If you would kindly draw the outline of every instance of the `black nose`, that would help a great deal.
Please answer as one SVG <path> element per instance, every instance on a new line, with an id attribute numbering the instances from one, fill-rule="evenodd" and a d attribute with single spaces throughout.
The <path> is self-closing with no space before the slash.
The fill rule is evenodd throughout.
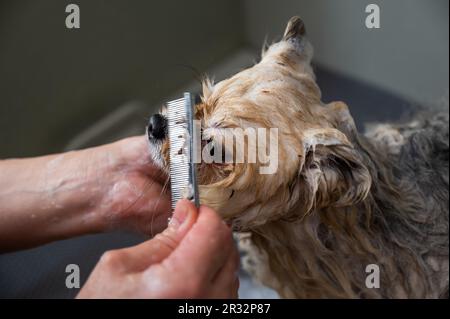
<path id="1" fill-rule="evenodd" d="M 154 114 L 149 120 L 149 121 L 147 129 L 149 139 L 152 139 L 161 140 L 165 138 L 167 134 L 167 120 L 163 115 L 159 114 Z"/>

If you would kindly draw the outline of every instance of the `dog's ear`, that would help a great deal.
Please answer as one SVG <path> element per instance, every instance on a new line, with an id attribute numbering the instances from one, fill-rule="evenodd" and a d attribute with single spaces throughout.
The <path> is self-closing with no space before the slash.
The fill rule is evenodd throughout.
<path id="1" fill-rule="evenodd" d="M 283 37 L 281 41 L 273 44 L 268 47 L 264 46 L 262 54 L 262 58 L 261 62 L 268 61 L 271 63 L 274 62 L 279 65 L 301 73 L 307 73 L 314 77 L 314 73 L 310 64 L 314 53 L 313 47 L 306 37 L 306 30 L 303 21 L 298 17 L 294 17 L 289 20 Z"/>
<path id="2" fill-rule="evenodd" d="M 352 206 L 364 200 L 367 196 L 370 190 L 372 179 L 369 170 L 364 164 L 360 156 L 354 148 L 341 145 L 329 146 L 317 147 L 315 156 L 318 158 L 318 168 L 321 171 L 319 183 L 315 198 L 317 207 L 325 207 L 332 206 L 337 207 Z"/>
<path id="3" fill-rule="evenodd" d="M 322 129 L 308 129 L 303 134 L 304 159 L 300 168 L 298 180 L 299 190 L 302 194 L 303 208 L 303 213 L 308 213 L 314 208 L 351 206 L 365 199 L 370 189 L 372 180 L 369 171 L 363 162 L 362 158 L 347 135 L 339 129 L 335 128 L 326 128 Z M 350 123 L 345 120 L 350 120 L 344 116 L 341 120 L 340 124 L 346 129 L 353 131 L 354 129 Z M 342 104 L 337 110 L 342 111 Z"/>
<path id="4" fill-rule="evenodd" d="M 286 63 L 290 62 L 295 64 L 295 62 L 302 61 L 306 58 L 307 62 L 310 62 L 313 54 L 312 46 L 309 43 L 306 38 L 306 30 L 305 25 L 301 18 L 294 16 L 289 21 L 286 28 L 283 38 L 282 43 L 289 44 L 286 46 L 284 46 L 284 57 L 286 57 Z"/>
<path id="5" fill-rule="evenodd" d="M 283 38 L 284 41 L 301 41 L 304 36 L 305 36 L 306 32 L 305 26 L 303 20 L 297 16 L 293 16 L 288 22 Z"/>

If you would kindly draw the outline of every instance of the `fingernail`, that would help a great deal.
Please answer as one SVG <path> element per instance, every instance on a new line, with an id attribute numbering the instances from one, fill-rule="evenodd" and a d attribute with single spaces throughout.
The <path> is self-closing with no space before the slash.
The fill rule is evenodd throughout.
<path id="1" fill-rule="evenodd" d="M 184 202 L 185 201 L 180 201 L 177 205 L 175 209 L 174 213 L 169 223 L 169 227 L 170 227 L 175 230 L 179 229 L 182 224 L 188 219 L 189 212 L 189 208 L 188 203 Z"/>

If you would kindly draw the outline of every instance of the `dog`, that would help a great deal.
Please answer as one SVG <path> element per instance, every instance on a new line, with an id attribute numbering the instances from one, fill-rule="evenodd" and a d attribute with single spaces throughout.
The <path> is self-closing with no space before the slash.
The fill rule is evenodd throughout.
<path id="1" fill-rule="evenodd" d="M 239 232 L 240 244 L 247 254 L 242 264 L 258 281 L 274 289 L 284 298 L 433 298 L 448 297 L 449 279 L 448 253 L 449 149 L 448 110 L 423 113 L 405 123 L 376 125 L 364 135 L 358 132 L 348 107 L 344 102 L 323 103 L 311 64 L 313 49 L 305 34 L 305 26 L 300 18 L 294 17 L 288 23 L 283 39 L 265 49 L 259 63 L 217 84 L 205 79 L 201 102 L 196 105 L 196 117 L 209 141 L 213 141 L 225 128 L 278 128 L 278 170 L 273 174 L 258 174 L 261 163 L 198 164 L 200 202 L 213 208 Z M 148 133 L 154 161 L 168 172 L 169 142 L 166 137 L 167 122 L 163 111 L 151 118 Z"/>

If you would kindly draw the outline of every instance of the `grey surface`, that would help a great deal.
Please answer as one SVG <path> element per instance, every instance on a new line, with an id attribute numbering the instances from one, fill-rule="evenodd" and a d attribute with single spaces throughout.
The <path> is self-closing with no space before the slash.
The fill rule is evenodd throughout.
<path id="1" fill-rule="evenodd" d="M 53 243 L 37 248 L 18 252 L 0 255 L 0 298 L 73 298 L 79 290 L 66 288 L 65 283 L 66 276 L 65 269 L 68 264 L 77 264 L 80 268 L 81 281 L 84 282 L 104 251 L 130 246 L 141 242 L 143 238 L 135 235 L 122 233 L 91 235 Z"/>

